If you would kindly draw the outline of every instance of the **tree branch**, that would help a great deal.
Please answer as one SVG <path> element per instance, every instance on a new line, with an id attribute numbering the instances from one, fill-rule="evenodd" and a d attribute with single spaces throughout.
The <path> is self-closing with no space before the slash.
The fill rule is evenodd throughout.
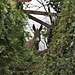
<path id="1" fill-rule="evenodd" d="M 40 15 L 53 16 L 61 16 L 61 14 L 59 13 L 55 13 L 45 12 L 39 11 L 27 10 L 23 10 L 26 14 L 28 12 L 30 14 L 35 14 Z"/>
<path id="2" fill-rule="evenodd" d="M 53 26 L 50 25 L 34 17 L 30 15 L 29 14 L 29 18 L 41 24 L 42 25 L 43 25 L 49 28 L 53 29 Z"/>

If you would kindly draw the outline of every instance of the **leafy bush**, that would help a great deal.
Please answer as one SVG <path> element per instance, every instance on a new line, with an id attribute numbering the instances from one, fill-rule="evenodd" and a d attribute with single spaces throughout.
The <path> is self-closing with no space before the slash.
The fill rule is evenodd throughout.
<path id="1" fill-rule="evenodd" d="M 51 41 L 50 46 L 49 50 L 52 52 L 48 52 L 45 57 L 45 58 L 38 71 L 36 74 L 37 75 L 73 75 L 75 74 L 74 70 L 75 72 L 75 66 L 74 68 L 75 64 L 75 1 L 73 0 L 68 0 L 66 1 L 65 1 L 62 7 L 63 7 L 61 12 L 62 16 L 60 19 L 60 20 L 57 26 L 54 28 L 53 32 L 52 43 Z"/>
<path id="2" fill-rule="evenodd" d="M 15 72 L 18 67 L 27 66 L 32 63 L 32 59 L 34 63 L 35 60 L 33 59 L 36 59 L 35 56 L 34 57 L 32 51 L 29 50 L 25 48 L 25 42 L 26 42 L 24 34 L 26 34 L 28 33 L 24 31 L 24 27 L 26 26 L 27 22 L 27 18 L 26 14 L 19 9 L 16 8 L 16 2 L 12 2 L 11 0 L 0 0 L 0 75 L 10 75 L 15 74 Z"/>

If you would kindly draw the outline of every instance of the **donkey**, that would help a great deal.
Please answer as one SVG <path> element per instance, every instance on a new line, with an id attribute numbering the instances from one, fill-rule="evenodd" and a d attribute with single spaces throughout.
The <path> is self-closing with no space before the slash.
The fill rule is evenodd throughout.
<path id="1" fill-rule="evenodd" d="M 29 48 L 33 48 L 34 45 L 35 47 L 35 49 L 38 50 L 39 48 L 39 43 L 41 39 L 40 34 L 41 29 L 42 31 L 42 24 L 39 29 L 36 29 L 34 24 L 33 24 L 34 36 L 31 40 L 27 41 L 27 43 L 26 47 Z"/>

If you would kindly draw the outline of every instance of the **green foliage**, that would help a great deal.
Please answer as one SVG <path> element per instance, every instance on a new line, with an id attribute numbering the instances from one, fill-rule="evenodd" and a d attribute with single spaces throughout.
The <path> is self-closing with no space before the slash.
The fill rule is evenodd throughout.
<path id="1" fill-rule="evenodd" d="M 24 36 L 24 34 L 29 34 L 25 31 L 24 30 L 25 25 L 26 27 L 27 22 L 27 18 L 28 18 L 25 13 L 21 11 L 22 10 L 16 8 L 16 2 L 12 2 L 11 0 L 0 0 L 0 75 L 12 75 L 14 74 L 19 75 L 16 73 L 16 69 L 21 68 L 21 66 L 27 67 L 32 63 L 37 61 L 34 61 L 38 59 L 34 56 L 33 57 L 33 52 L 30 50 L 25 48 L 25 44 L 26 42 L 25 38 L 29 36 Z"/>
<path id="2" fill-rule="evenodd" d="M 50 44 L 50 52 L 47 53 L 43 62 L 43 64 L 41 64 L 41 66 L 37 73 L 35 74 L 38 75 L 74 75 L 75 73 L 75 66 L 74 68 L 75 64 L 75 1 L 73 0 L 67 0 L 69 1 L 65 1 L 63 5 L 62 12 L 62 17 L 61 17 L 59 22 L 57 26 L 54 28 L 53 33 L 52 42 Z"/>
<path id="3" fill-rule="evenodd" d="M 63 0 L 48 0 L 50 1 L 45 0 L 47 4 L 47 6 L 51 5 L 52 8 L 58 13 L 62 12 L 61 11 L 61 8 L 63 4 L 63 2 L 66 0 L 61 1 Z"/>
<path id="4" fill-rule="evenodd" d="M 47 53 L 42 59 L 39 57 L 42 60 L 40 61 L 34 54 L 33 56 L 33 51 L 30 49 L 25 48 L 25 44 L 26 42 L 25 38 L 30 36 L 29 33 L 24 31 L 24 27 L 26 26 L 27 22 L 27 16 L 20 10 L 16 8 L 16 3 L 9 0 L 0 0 L 0 75 L 31 75 L 29 74 L 36 75 L 74 75 L 75 67 L 74 68 L 75 64 L 75 1 L 73 0 L 69 0 L 64 2 L 62 10 L 62 16 L 59 21 L 57 26 L 54 28 L 53 33 L 52 42 L 50 44 L 50 49 L 49 47 L 50 52 Z M 21 71 L 24 71 L 24 73 L 19 72 Z M 46 35 L 45 33 L 44 35 Z"/>

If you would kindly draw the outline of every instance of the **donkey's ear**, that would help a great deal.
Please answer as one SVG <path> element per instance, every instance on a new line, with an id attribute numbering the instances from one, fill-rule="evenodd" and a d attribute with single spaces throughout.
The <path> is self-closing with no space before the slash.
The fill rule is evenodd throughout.
<path id="1" fill-rule="evenodd" d="M 33 30 L 36 31 L 35 25 L 33 23 Z"/>
<path id="2" fill-rule="evenodd" d="M 42 28 L 42 24 L 39 29 L 41 32 Z"/>

